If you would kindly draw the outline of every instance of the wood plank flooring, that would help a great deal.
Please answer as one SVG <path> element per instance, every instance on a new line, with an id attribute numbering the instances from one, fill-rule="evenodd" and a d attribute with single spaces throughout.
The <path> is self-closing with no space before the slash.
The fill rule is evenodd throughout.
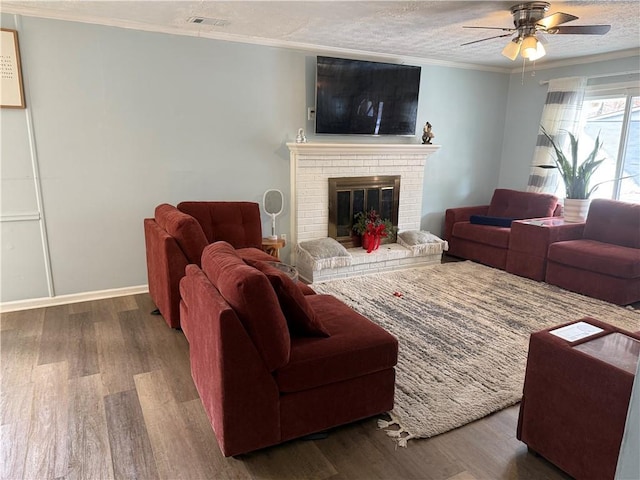
<path id="1" fill-rule="evenodd" d="M 2 314 L 0 320 L 1 360 L 0 431 L 0 478 L 5 479 L 286 479 L 418 479 L 422 480 L 567 479 L 564 474 L 544 460 L 528 453 L 526 447 L 515 439 L 517 405 L 433 439 L 411 440 L 407 448 L 397 448 L 393 440 L 377 429 L 375 417 L 338 428 L 323 440 L 298 440 L 234 458 L 223 458 L 190 376 L 188 344 L 182 332 L 168 328 L 161 317 L 149 314 L 155 307 L 147 294 Z"/>

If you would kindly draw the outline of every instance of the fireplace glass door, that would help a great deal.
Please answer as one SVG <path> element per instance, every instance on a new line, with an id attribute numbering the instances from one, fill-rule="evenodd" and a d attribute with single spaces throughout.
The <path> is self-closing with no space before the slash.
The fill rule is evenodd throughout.
<path id="1" fill-rule="evenodd" d="M 398 211 L 400 180 L 400 176 L 374 176 L 370 177 L 357 177 L 335 178 L 329 179 L 329 230 L 328 235 L 348 247 L 356 246 L 357 241 L 354 237 L 353 227 L 355 215 L 360 212 L 367 212 L 374 210 L 380 214 L 381 218 L 390 220 L 393 226 L 397 226 L 398 220 Z"/>

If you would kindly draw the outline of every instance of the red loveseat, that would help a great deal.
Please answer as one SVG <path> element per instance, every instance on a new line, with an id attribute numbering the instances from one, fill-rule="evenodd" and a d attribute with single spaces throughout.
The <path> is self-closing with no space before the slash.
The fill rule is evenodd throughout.
<path id="1" fill-rule="evenodd" d="M 601 199 L 594 199 L 591 203 L 584 228 L 578 231 L 574 239 L 553 243 L 549 246 L 547 258 L 546 282 L 572 291 L 620 305 L 624 305 L 640 301 L 640 205 L 617 201 Z"/>
<path id="2" fill-rule="evenodd" d="M 205 248 L 202 257 L 202 268 L 190 264 L 180 284 L 182 328 L 189 343 L 191 369 L 193 378 L 223 454 L 229 456 L 241 454 L 388 411 L 393 405 L 398 343 L 394 337 L 332 296 L 326 295 L 303 295 L 286 275 L 247 265 L 228 243 L 218 242 Z"/>
<path id="3" fill-rule="evenodd" d="M 179 281 L 184 276 L 186 266 L 191 263 L 199 266 L 203 248 L 209 244 L 219 240 L 227 241 L 236 248 L 242 257 L 273 261 L 277 260 L 261 250 L 261 221 L 258 203 L 249 202 L 181 202 L 177 207 L 167 204 L 156 206 L 154 218 L 145 219 L 144 224 L 149 293 L 168 325 L 173 328 L 180 328 L 179 309 Z"/>
<path id="4" fill-rule="evenodd" d="M 507 257 L 512 220 L 549 217 L 560 215 L 561 209 L 558 205 L 558 198 L 552 195 L 504 189 L 496 189 L 489 205 L 475 206 L 447 209 L 445 213 L 445 231 L 444 236 L 449 244 L 448 254 L 454 256 L 474 261 L 504 270 L 506 269 Z"/>

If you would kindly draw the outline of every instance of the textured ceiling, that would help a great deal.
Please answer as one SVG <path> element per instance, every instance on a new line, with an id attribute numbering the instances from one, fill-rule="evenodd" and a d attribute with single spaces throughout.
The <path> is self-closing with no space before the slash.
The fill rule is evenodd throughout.
<path id="1" fill-rule="evenodd" d="M 418 59 L 435 62 L 453 62 L 508 69 L 520 66 L 499 54 L 510 38 L 499 38 L 467 46 L 460 44 L 502 33 L 496 30 L 462 29 L 463 25 L 474 26 L 513 27 L 509 8 L 518 1 L 214 1 L 160 1 L 154 0 L 132 1 L 20 1 L 2 0 L 2 12 L 62 19 L 132 28 L 305 49 L 327 53 L 370 56 L 392 59 Z M 580 17 L 570 25 L 612 24 L 611 31 L 603 36 L 577 35 L 547 35 L 547 56 L 538 62 L 539 67 L 546 63 L 640 48 L 640 1 L 575 1 L 553 2 L 548 13 L 562 11 Z M 190 24 L 186 21 L 194 15 L 224 20 L 222 26 Z"/>

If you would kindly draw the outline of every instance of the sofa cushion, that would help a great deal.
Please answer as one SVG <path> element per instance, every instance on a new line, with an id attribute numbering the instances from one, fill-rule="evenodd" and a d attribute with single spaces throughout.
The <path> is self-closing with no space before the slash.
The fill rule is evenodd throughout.
<path id="1" fill-rule="evenodd" d="M 292 338 L 290 360 L 288 364 L 275 372 L 275 378 L 281 392 L 286 393 L 302 391 L 329 384 L 346 380 L 391 368 L 397 363 L 398 343 L 394 337 L 382 328 L 356 312 L 337 299 L 329 295 L 313 295 L 307 298 L 319 319 L 331 334 L 328 338 L 306 337 Z"/>
<path id="2" fill-rule="evenodd" d="M 277 295 L 280 305 L 288 324 L 290 334 L 293 336 L 314 336 L 327 337 L 330 335 L 311 307 L 303 293 L 287 274 L 265 262 L 245 259 L 247 264 L 257 269 L 266 275 L 274 289 Z"/>
<path id="3" fill-rule="evenodd" d="M 488 209 L 487 215 L 493 217 L 503 217 L 517 219 L 523 219 L 553 216 L 558 200 L 555 196 L 549 194 L 545 194 L 504 189 L 496 189 L 494 193 Z"/>
<path id="4" fill-rule="evenodd" d="M 639 249 L 640 249 L 640 204 L 635 204 L 611 200 L 599 199 L 593 199 L 590 205 L 588 215 L 585 226 L 583 238 Z"/>
<path id="5" fill-rule="evenodd" d="M 243 248 L 250 247 L 261 248 L 262 240 L 262 226 L 258 204 L 253 202 L 182 202 L 176 207 L 181 211 L 193 216 L 201 225 L 209 244 L 218 241 L 226 241 L 236 248 Z"/>
<path id="6" fill-rule="evenodd" d="M 504 227 L 511 227 L 511 223 L 515 220 L 515 218 L 500 217 L 495 217 L 480 215 L 472 215 L 469 220 L 470 224 L 485 225 Z"/>
<path id="7" fill-rule="evenodd" d="M 212 283 L 236 313 L 264 361 L 267 368 L 272 371 L 286 364 L 289 360 L 290 346 L 290 338 L 285 318 L 280 308 L 278 299 L 268 279 L 260 272 L 244 263 L 232 246 L 225 242 L 217 242 L 205 248 L 202 257 L 202 269 Z"/>
<path id="8" fill-rule="evenodd" d="M 552 243 L 549 247 L 547 260 L 568 266 L 621 278 L 640 278 L 640 249 L 632 248 L 592 240 L 582 239 Z"/>
<path id="9" fill-rule="evenodd" d="M 175 239 L 178 244 L 190 263 L 200 265 L 202 252 L 205 246 L 209 243 L 200 225 L 196 219 L 191 216 L 180 211 L 171 205 L 167 204 L 161 204 L 156 207 L 154 217 L 159 226 Z"/>
<path id="10" fill-rule="evenodd" d="M 244 260 L 261 261 L 279 261 L 269 254 L 260 249 L 253 247 L 247 247 L 245 248 L 236 248 L 236 252 L 240 258 Z"/>
<path id="11" fill-rule="evenodd" d="M 452 238 L 459 238 L 504 249 L 508 248 L 510 232 L 511 228 L 485 225 L 475 225 L 468 222 L 459 222 L 453 225 Z"/>

